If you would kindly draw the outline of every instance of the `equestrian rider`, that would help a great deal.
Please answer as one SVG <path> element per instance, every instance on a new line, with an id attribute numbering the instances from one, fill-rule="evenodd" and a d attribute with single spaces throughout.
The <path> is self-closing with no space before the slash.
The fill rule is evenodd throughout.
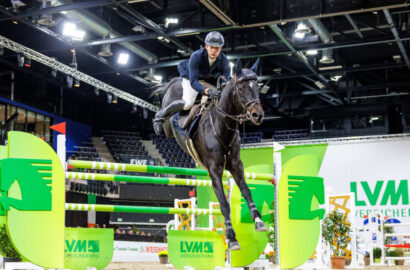
<path id="1" fill-rule="evenodd" d="M 161 134 L 163 122 L 169 117 L 181 110 L 188 110 L 193 106 L 198 94 L 206 95 L 214 99 L 219 97 L 219 92 L 211 85 L 216 85 L 219 77 L 222 76 L 229 80 L 231 70 L 230 63 L 225 54 L 221 52 L 224 44 L 224 39 L 221 33 L 215 31 L 207 34 L 205 41 L 205 48 L 198 49 L 191 55 L 190 59 L 182 62 L 178 65 L 178 70 L 182 79 L 183 94 L 182 99 L 174 101 L 166 107 L 161 109 L 155 116 L 153 123 L 154 130 L 157 135 Z"/>

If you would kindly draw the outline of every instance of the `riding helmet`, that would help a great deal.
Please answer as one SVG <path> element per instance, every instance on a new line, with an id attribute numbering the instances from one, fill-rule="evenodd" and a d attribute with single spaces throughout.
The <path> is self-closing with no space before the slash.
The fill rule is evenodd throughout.
<path id="1" fill-rule="evenodd" d="M 208 33 L 205 39 L 205 44 L 206 44 L 213 47 L 223 47 L 224 43 L 224 38 L 222 34 L 216 31 L 214 31 L 209 33 Z"/>

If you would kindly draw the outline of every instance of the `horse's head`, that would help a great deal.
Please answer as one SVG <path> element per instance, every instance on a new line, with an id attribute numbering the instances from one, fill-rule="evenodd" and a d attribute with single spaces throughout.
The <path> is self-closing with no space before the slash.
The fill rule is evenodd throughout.
<path id="1" fill-rule="evenodd" d="M 256 73 L 259 62 L 259 58 L 250 69 L 242 69 L 242 66 L 240 60 L 237 61 L 236 68 L 234 92 L 234 102 L 237 102 L 236 106 L 240 106 L 240 109 L 246 113 L 247 119 L 250 119 L 255 125 L 259 125 L 263 122 L 264 113 L 259 97 L 259 85 L 257 81 L 257 75 Z"/>

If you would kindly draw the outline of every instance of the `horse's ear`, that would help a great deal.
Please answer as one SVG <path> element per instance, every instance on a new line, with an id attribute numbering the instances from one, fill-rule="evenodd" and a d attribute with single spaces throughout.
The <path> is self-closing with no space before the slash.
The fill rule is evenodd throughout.
<path id="1" fill-rule="evenodd" d="M 251 70 L 256 73 L 257 73 L 258 68 L 260 60 L 260 58 L 258 58 L 254 64 L 250 69 Z"/>
<path id="2" fill-rule="evenodd" d="M 242 63 L 240 59 L 238 57 L 235 67 L 235 74 L 240 74 L 240 73 L 242 69 Z"/>

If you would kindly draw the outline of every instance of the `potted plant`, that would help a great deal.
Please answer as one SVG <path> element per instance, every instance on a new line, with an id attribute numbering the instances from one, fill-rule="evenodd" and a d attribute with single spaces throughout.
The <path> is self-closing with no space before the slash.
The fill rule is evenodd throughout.
<path id="1" fill-rule="evenodd" d="M 3 224 L 0 228 L 0 253 L 6 255 L 3 259 L 3 269 L 5 269 L 5 263 L 10 262 L 20 262 L 21 258 L 20 254 L 16 251 L 10 240 L 8 236 L 7 229 L 5 224 Z"/>
<path id="2" fill-rule="evenodd" d="M 381 248 L 377 248 L 379 247 L 373 249 L 373 255 L 374 261 L 375 263 L 379 263 L 381 262 L 381 258 L 382 252 Z"/>
<path id="3" fill-rule="evenodd" d="M 365 266 L 369 266 L 370 264 L 370 253 L 368 252 L 367 251 L 364 257 L 364 262 Z"/>
<path id="4" fill-rule="evenodd" d="M 265 258 L 269 260 L 269 262 L 274 263 L 275 263 L 274 258 L 275 258 L 274 255 L 275 254 L 273 250 L 270 250 L 272 251 L 268 251 L 270 252 L 265 254 Z"/>
<path id="5" fill-rule="evenodd" d="M 158 253 L 160 262 L 162 264 L 167 264 L 168 262 L 168 252 L 166 250 L 162 250 L 164 251 L 161 251 Z"/>
<path id="6" fill-rule="evenodd" d="M 331 263 L 333 269 L 344 269 L 345 263 L 346 258 L 344 257 L 345 253 L 344 250 L 347 246 L 349 242 L 350 227 L 350 223 L 346 219 L 343 214 L 335 211 L 327 214 L 323 220 L 322 227 L 322 237 L 330 247 L 331 251 Z"/>
<path id="7" fill-rule="evenodd" d="M 392 249 L 394 250 L 389 250 L 388 252 L 388 256 L 391 257 L 403 257 L 404 255 L 404 251 L 401 249 Z M 404 265 L 404 260 L 394 260 L 395 265 Z"/>

